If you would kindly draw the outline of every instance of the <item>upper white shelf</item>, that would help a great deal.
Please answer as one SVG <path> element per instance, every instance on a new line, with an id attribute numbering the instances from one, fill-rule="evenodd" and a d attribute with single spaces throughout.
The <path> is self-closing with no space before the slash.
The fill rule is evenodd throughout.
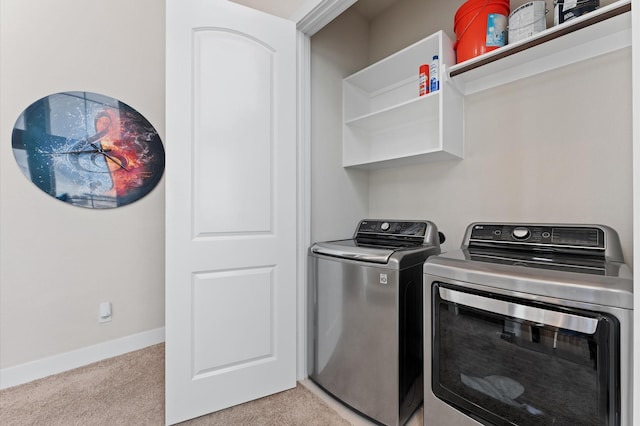
<path id="1" fill-rule="evenodd" d="M 528 38 L 492 51 L 450 67 L 447 73 L 455 86 L 465 95 L 474 93 L 587 59 L 620 49 L 631 46 L 631 0 L 620 0 L 597 10 L 543 31 Z"/>
<path id="2" fill-rule="evenodd" d="M 455 63 L 455 58 L 452 48 L 452 42 L 448 40 L 446 52 L 443 59 L 443 31 L 438 32 L 351 75 L 343 80 L 344 100 L 344 118 L 347 123 L 355 119 L 391 109 L 410 101 L 418 100 L 418 71 L 420 64 L 430 64 L 433 55 L 440 55 L 440 62 L 443 66 Z"/>
<path id="3" fill-rule="evenodd" d="M 461 94 L 444 81 L 444 69 L 455 62 L 453 43 L 443 31 L 439 31 L 377 62 L 354 74 L 343 79 L 343 166 L 370 169 L 463 158 L 463 125 L 462 121 L 463 101 Z M 435 54 L 439 56 L 441 67 L 438 73 L 441 89 L 419 97 L 418 72 L 420 65 L 429 63 Z"/>

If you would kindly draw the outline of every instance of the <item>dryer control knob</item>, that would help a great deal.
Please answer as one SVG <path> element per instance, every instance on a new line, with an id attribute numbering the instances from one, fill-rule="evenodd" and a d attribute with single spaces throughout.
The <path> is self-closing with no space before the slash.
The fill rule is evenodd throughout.
<path id="1" fill-rule="evenodd" d="M 384 231 L 388 231 L 390 228 L 390 224 L 387 222 L 383 222 L 381 225 L 381 230 Z"/>
<path id="2" fill-rule="evenodd" d="M 524 227 L 517 227 L 513 229 L 512 234 L 512 235 L 514 239 L 523 240 L 529 238 L 531 234 L 529 229 Z"/>

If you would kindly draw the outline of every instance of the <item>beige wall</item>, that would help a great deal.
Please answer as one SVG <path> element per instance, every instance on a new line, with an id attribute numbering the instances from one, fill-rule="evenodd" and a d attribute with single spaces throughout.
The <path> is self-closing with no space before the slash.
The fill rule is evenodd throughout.
<path id="1" fill-rule="evenodd" d="M 314 36 L 311 41 L 311 210 L 311 241 L 318 241 L 342 238 L 351 236 L 358 221 L 368 214 L 368 173 L 361 170 L 347 170 L 342 167 L 342 78 L 366 66 L 368 59 L 368 42 L 369 26 L 368 21 L 352 11 L 346 11 Z"/>
<path id="2" fill-rule="evenodd" d="M 465 160 L 375 171 L 370 174 L 369 215 L 377 217 L 407 217 L 432 219 L 449 238 L 443 249 L 448 250 L 460 246 L 465 226 L 474 221 L 503 221 L 600 223 L 612 226 L 620 235 L 626 262 L 631 264 L 633 259 L 632 170 L 631 52 L 630 48 L 473 95 L 465 97 Z M 421 35 L 414 27 L 422 28 L 423 37 L 440 29 L 449 30 L 445 24 L 453 25 L 453 15 L 462 2 L 458 0 L 453 7 L 448 5 L 450 18 L 429 19 L 433 3 L 417 0 L 404 0 L 371 23 L 371 33 L 371 59 L 375 60 L 420 39 Z M 425 17 L 423 27 L 417 24 L 415 16 Z"/>
<path id="3" fill-rule="evenodd" d="M 370 58 L 371 64 L 407 46 L 440 30 L 444 31 L 453 41 L 455 37 L 453 30 L 453 18 L 457 9 L 464 1 L 459 0 L 453 1 L 400 0 L 396 4 L 371 21 L 371 35 Z"/>
<path id="4" fill-rule="evenodd" d="M 105 2 L 78 0 L 3 0 L 0 4 L 0 207 L 0 369 L 164 326 L 164 180 L 148 196 L 128 206 L 102 211 L 74 207 L 49 197 L 24 177 L 14 161 L 11 149 L 11 131 L 15 121 L 25 107 L 43 96 L 62 91 L 92 91 L 116 98 L 139 110 L 164 138 L 164 2 L 155 0 L 116 0 Z M 97 322 L 99 302 L 112 301 L 113 321 L 101 325 Z"/>
<path id="5" fill-rule="evenodd" d="M 465 97 L 465 156 L 463 160 L 391 168 L 368 172 L 368 206 L 364 217 L 429 219 L 434 221 L 447 236 L 444 251 L 459 247 L 466 226 L 473 221 L 501 221 L 601 223 L 613 226 L 620 235 L 626 262 L 631 264 L 633 255 L 632 220 L 632 167 L 631 50 L 625 49 L 607 55 Z M 441 29 L 452 35 L 453 16 L 463 1 L 438 3 L 421 0 L 403 0 L 369 22 L 369 63 L 374 62 Z M 341 124 L 323 123 L 312 141 L 313 150 L 340 150 L 341 142 L 336 129 Z M 334 49 L 350 37 L 348 25 L 343 25 L 340 34 L 333 37 Z M 340 157 L 319 164 L 313 159 L 314 167 L 339 168 Z M 338 116 L 341 107 L 341 99 L 324 106 Z M 331 224 L 318 214 L 312 225 L 320 229 Z M 316 180 L 311 192 L 329 191 L 322 180 Z M 334 90 L 339 83 L 326 81 L 322 91 Z M 336 31 L 327 27 L 312 38 L 312 47 L 325 31 Z M 347 70 L 336 62 L 337 71 L 346 75 L 355 70 Z M 352 224 L 340 237 L 348 237 L 354 228 Z M 349 209 L 347 199 L 338 208 Z M 312 74 L 312 81 L 321 77 Z M 317 125 L 313 115 L 312 126 Z M 342 173 L 354 173 L 349 169 Z"/>
<path id="6" fill-rule="evenodd" d="M 372 216 L 389 217 L 423 217 L 433 220 L 449 239 L 444 248 L 449 250 L 460 246 L 466 225 L 475 221 L 556 222 L 599 223 L 610 225 L 620 233 L 626 262 L 632 263 L 632 170 L 630 66 L 631 52 L 627 49 L 580 64 L 543 74 L 465 98 L 465 156 L 463 160 L 376 171 L 370 174 L 370 211 Z M 600 89 L 593 84 L 603 75 L 617 76 Z"/>

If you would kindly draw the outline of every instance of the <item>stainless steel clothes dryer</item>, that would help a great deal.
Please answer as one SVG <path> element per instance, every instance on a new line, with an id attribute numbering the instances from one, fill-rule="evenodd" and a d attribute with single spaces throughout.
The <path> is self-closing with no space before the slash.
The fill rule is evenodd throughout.
<path id="1" fill-rule="evenodd" d="M 618 234 L 609 227 L 597 225 L 474 223 L 467 228 L 461 249 L 429 258 L 424 266 L 425 300 L 425 366 L 424 425 L 632 425 L 632 330 L 633 310 L 632 275 L 629 267 L 624 264 Z"/>
<path id="2" fill-rule="evenodd" d="M 427 256 L 440 253 L 440 235 L 435 224 L 424 221 L 364 220 L 359 223 L 352 239 L 316 243 L 309 249 L 309 326 L 310 344 L 309 375 L 314 382 L 345 404 L 378 423 L 395 426 L 405 423 L 422 402 L 423 385 L 422 376 L 422 364 L 423 330 L 422 326 L 423 302 L 422 269 Z"/>

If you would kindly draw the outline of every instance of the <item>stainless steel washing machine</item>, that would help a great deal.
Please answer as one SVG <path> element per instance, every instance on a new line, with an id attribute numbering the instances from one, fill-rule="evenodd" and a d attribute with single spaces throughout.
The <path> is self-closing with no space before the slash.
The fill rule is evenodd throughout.
<path id="1" fill-rule="evenodd" d="M 315 383 L 342 402 L 375 422 L 387 425 L 399 425 L 405 423 L 422 402 L 423 300 L 422 270 L 425 259 L 429 256 L 440 253 L 440 236 L 436 225 L 428 221 L 364 220 L 358 224 L 354 238 L 313 244 L 309 251 L 309 336 L 309 376 Z"/>
<path id="2" fill-rule="evenodd" d="M 632 425 L 632 344 L 633 298 L 631 269 L 624 264 L 618 235 L 610 227 L 596 225 L 488 223 L 473 223 L 467 229 L 461 249 L 429 258 L 424 266 L 425 300 L 425 366 L 424 425 Z"/>

